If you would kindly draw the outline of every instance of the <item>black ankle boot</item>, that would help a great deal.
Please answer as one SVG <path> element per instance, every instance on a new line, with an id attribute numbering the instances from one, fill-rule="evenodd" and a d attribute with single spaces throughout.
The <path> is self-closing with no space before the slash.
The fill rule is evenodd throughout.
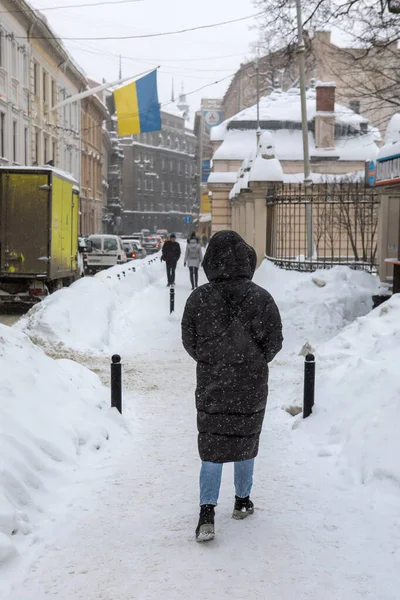
<path id="1" fill-rule="evenodd" d="M 198 525 L 196 529 L 196 541 L 201 542 L 213 540 L 215 535 L 214 522 L 215 510 L 215 506 L 211 504 L 207 504 L 200 507 L 200 513 Z"/>
<path id="2" fill-rule="evenodd" d="M 254 513 L 254 505 L 252 501 L 251 501 L 249 497 L 245 498 L 241 498 L 235 495 L 235 503 L 233 512 L 232 516 L 234 519 L 241 520 L 245 518 L 249 515 Z"/>

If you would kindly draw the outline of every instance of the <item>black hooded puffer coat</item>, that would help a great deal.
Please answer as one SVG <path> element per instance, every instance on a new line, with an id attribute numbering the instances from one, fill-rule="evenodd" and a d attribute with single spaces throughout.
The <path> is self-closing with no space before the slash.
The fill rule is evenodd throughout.
<path id="1" fill-rule="evenodd" d="M 182 322 L 182 339 L 185 349 L 197 363 L 197 381 L 196 398 L 199 454 L 202 460 L 221 463 L 241 461 L 254 458 L 257 454 L 268 395 L 268 364 L 282 348 L 282 326 L 279 311 L 271 295 L 264 289 L 251 282 L 256 266 L 256 253 L 236 232 L 222 231 L 213 235 L 203 261 L 204 270 L 210 283 L 202 286 L 193 292 L 187 301 Z"/>

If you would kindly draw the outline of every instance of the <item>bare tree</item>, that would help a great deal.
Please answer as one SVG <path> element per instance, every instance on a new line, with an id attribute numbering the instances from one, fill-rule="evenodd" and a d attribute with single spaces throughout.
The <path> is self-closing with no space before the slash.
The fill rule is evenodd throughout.
<path id="1" fill-rule="evenodd" d="M 400 65 L 398 45 L 400 38 L 400 0 L 307 0 L 302 2 L 304 33 L 308 55 L 312 56 L 313 40 L 317 31 L 333 29 L 340 33 L 349 48 L 343 49 L 340 56 L 329 62 L 329 71 L 335 79 L 343 82 L 348 90 L 349 100 L 352 96 L 362 101 L 363 109 L 372 113 L 377 112 L 382 103 L 388 106 L 388 113 L 392 114 L 400 105 Z M 253 0 L 260 13 L 258 24 L 262 40 L 268 40 L 267 52 L 276 51 L 284 52 L 288 65 L 293 61 L 296 48 L 297 33 L 296 20 L 296 9 L 294 0 Z M 382 124 L 387 124 L 387 115 L 381 115 Z M 327 43 L 326 53 L 332 50 Z M 375 125 L 379 126 L 379 122 L 375 119 Z"/>

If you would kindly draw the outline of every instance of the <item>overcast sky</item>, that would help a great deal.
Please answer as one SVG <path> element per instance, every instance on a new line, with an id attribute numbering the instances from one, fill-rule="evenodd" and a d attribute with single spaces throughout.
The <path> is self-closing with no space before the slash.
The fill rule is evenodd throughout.
<path id="1" fill-rule="evenodd" d="M 214 81 L 222 79 L 234 73 L 242 62 L 251 57 L 250 45 L 257 37 L 257 32 L 251 29 L 254 19 L 211 29 L 160 38 L 128 40 L 98 41 L 65 41 L 66 46 L 89 77 L 99 81 L 104 77 L 108 82 L 117 79 L 119 68 L 119 53 L 128 58 L 122 58 L 123 76 L 133 76 L 148 69 L 159 66 L 159 94 L 161 103 L 170 101 L 172 81 L 174 79 L 176 94 L 183 83 L 188 93 Z M 73 8 L 43 11 L 54 31 L 61 37 L 95 37 L 133 35 L 168 31 L 219 22 L 251 15 L 256 12 L 251 0 L 165 0 L 144 0 L 137 2 L 99 6 L 88 8 Z M 202 97 L 216 98 L 223 95 L 229 83 L 229 78 L 219 84 L 208 87 L 201 91 L 188 96 L 192 110 L 198 109 Z M 95 0 L 30 0 L 31 5 L 39 9 L 50 7 L 95 2 Z"/>

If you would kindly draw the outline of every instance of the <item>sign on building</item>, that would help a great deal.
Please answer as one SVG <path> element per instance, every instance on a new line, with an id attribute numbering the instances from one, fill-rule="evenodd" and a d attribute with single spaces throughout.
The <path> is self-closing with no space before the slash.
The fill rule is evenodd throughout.
<path id="1" fill-rule="evenodd" d="M 211 168 L 211 162 L 210 158 L 202 161 L 202 173 L 201 182 L 203 183 L 207 183 L 209 175 L 210 175 L 212 169 Z"/>
<path id="2" fill-rule="evenodd" d="M 213 110 L 204 110 L 203 113 L 203 117 L 206 128 L 209 129 L 218 125 L 222 122 L 223 115 L 223 111 Z"/>

